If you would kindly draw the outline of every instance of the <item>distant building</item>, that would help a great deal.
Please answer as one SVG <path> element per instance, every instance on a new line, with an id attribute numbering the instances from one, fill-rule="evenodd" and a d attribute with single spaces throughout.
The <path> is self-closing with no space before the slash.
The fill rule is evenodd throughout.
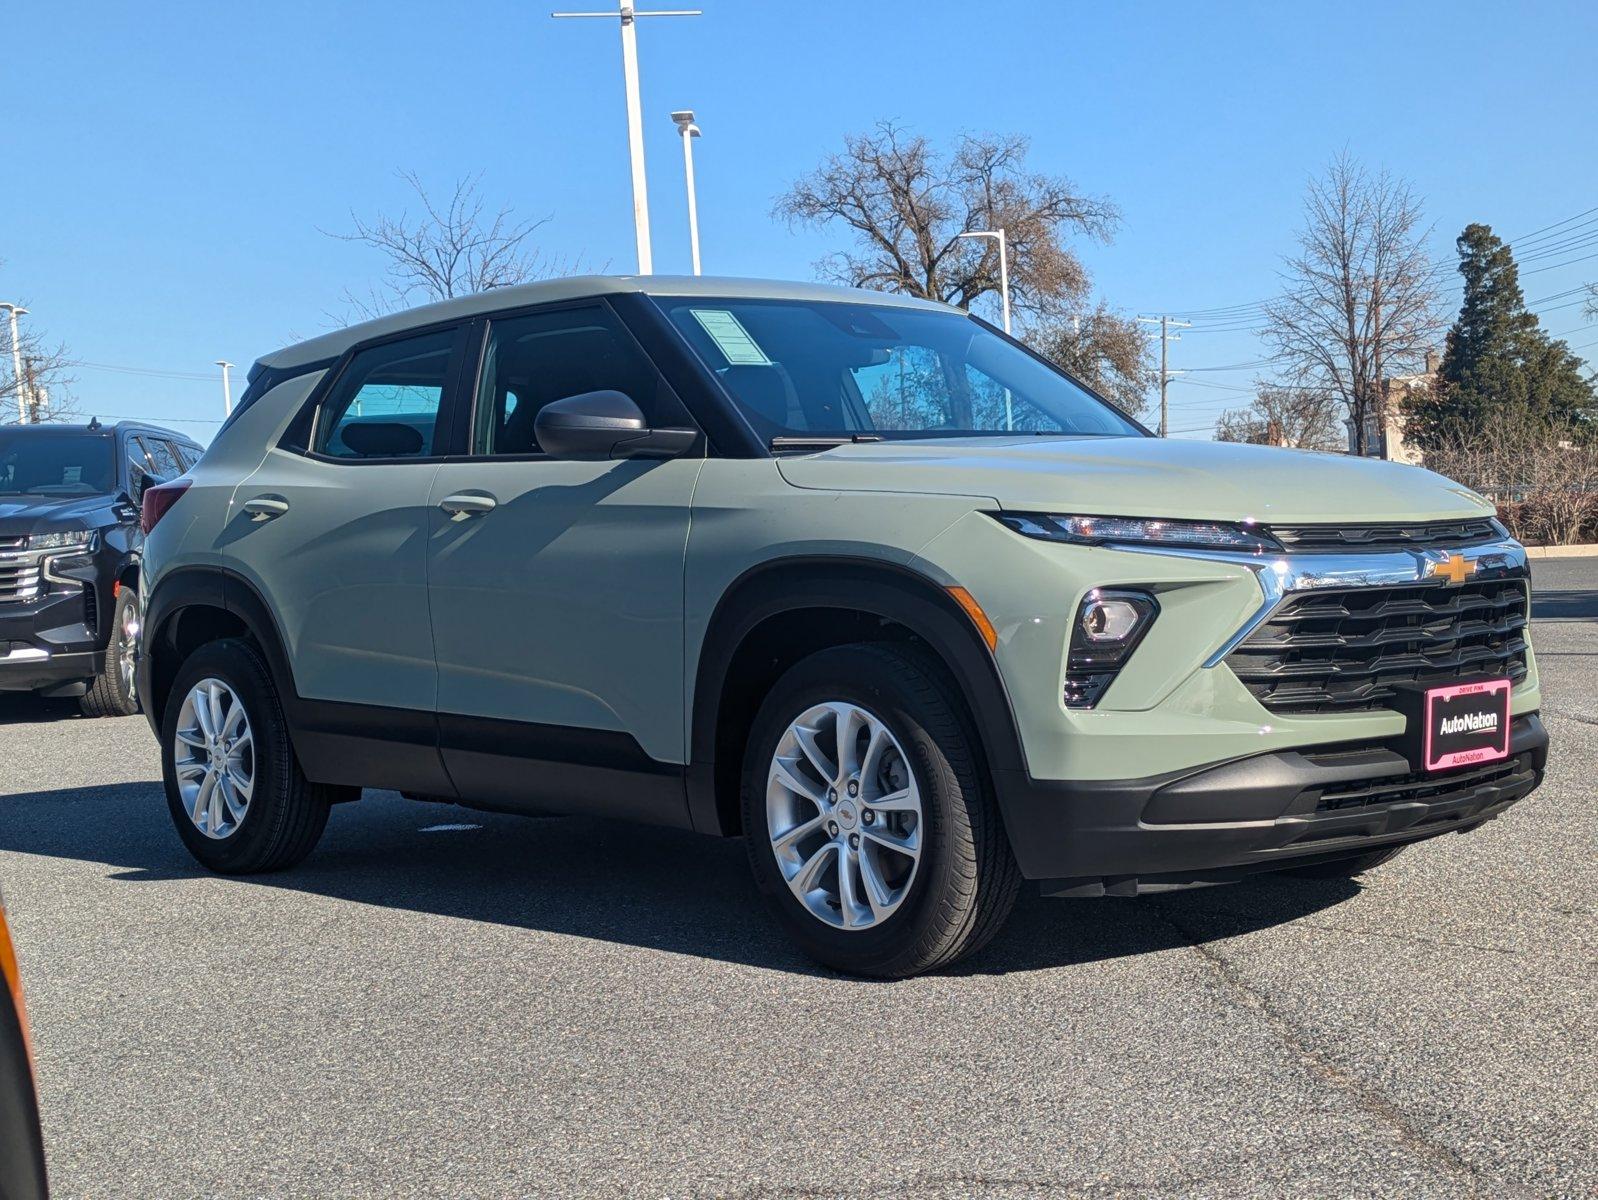
<path id="1" fill-rule="evenodd" d="M 1381 412 L 1366 413 L 1366 455 L 1411 465 L 1420 465 L 1424 459 L 1421 449 L 1407 440 L 1405 434 L 1407 419 L 1406 400 L 1413 391 L 1434 386 L 1441 357 L 1434 351 L 1427 352 L 1424 372 L 1383 379 Z M 1351 418 L 1345 420 L 1349 453 L 1356 453 L 1355 423 Z"/>

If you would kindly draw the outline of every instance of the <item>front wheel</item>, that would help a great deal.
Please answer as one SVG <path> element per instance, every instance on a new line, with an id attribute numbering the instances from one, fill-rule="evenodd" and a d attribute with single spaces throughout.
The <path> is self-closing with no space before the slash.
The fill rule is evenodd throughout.
<path id="1" fill-rule="evenodd" d="M 118 589 L 110 634 L 99 672 L 79 702 L 82 713 L 90 717 L 124 716 L 136 714 L 140 707 L 135 684 L 135 655 L 140 625 L 140 608 L 136 591 L 124 585 Z"/>
<path id="2" fill-rule="evenodd" d="M 170 813 L 181 839 L 199 863 L 219 873 L 240 874 L 283 869 L 300 861 L 315 847 L 328 819 L 331 789 L 307 782 L 294 755 L 283 710 L 265 662 L 252 644 L 239 640 L 226 640 L 203 646 L 181 664 L 162 723 L 162 768 Z"/>
<path id="3" fill-rule="evenodd" d="M 1001 927 L 1015 900 L 1019 875 L 995 802 L 979 767 L 974 735 L 944 674 L 929 654 L 910 645 L 860 644 L 823 650 L 792 667 L 773 688 L 756 715 L 745 757 L 742 796 L 744 832 L 756 880 L 788 934 L 814 959 L 844 971 L 889 978 L 909 976 L 946 966 L 984 945 Z"/>

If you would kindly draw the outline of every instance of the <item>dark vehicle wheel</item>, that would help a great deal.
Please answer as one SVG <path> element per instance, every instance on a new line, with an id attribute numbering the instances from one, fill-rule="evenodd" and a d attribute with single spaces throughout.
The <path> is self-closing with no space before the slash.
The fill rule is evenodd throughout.
<path id="1" fill-rule="evenodd" d="M 1351 858 L 1287 869 L 1283 874 L 1304 878 L 1321 879 L 1334 879 L 1351 878 L 1369 871 L 1389 861 L 1407 847 L 1396 846 Z"/>
<path id="2" fill-rule="evenodd" d="M 307 782 L 293 753 L 282 708 L 265 663 L 252 645 L 237 639 L 205 645 L 184 662 L 174 683 L 162 724 L 162 770 L 170 811 L 181 839 L 196 859 L 209 869 L 230 875 L 283 869 L 299 862 L 314 848 L 327 822 L 331 789 Z"/>
<path id="3" fill-rule="evenodd" d="M 935 659 L 909 645 L 859 644 L 823 650 L 794 666 L 777 682 L 757 713 L 746 752 L 742 788 L 743 827 L 756 880 L 785 929 L 812 958 L 833 968 L 869 976 L 900 978 L 944 967 L 979 948 L 998 931 L 1014 903 L 1019 876 L 993 796 L 979 769 L 974 736 Z"/>
<path id="4" fill-rule="evenodd" d="M 136 690 L 134 667 L 140 619 L 140 611 L 137 593 L 133 588 L 124 586 L 119 589 L 114 609 L 110 634 L 99 672 L 79 702 L 82 713 L 90 717 L 128 716 L 139 712 L 139 701 Z"/>

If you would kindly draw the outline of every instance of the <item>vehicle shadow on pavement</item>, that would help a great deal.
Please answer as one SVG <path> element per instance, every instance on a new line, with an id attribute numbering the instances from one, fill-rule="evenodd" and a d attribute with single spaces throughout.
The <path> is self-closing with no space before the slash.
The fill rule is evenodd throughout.
<path id="1" fill-rule="evenodd" d="M 28 693 L 0 693 L 0 725 L 51 722 L 82 717 L 78 701 L 74 699 L 44 699 Z"/>
<path id="2" fill-rule="evenodd" d="M 390 793 L 369 793 L 360 801 L 335 807 L 319 848 L 300 866 L 280 873 L 235 878 L 236 886 L 290 890 L 335 899 L 582 937 L 808 975 L 829 975 L 797 952 L 767 914 L 749 873 L 742 841 L 574 817 L 524 818 L 404 800 Z M 1346 900 L 1360 890 L 1354 882 L 1263 880 L 1223 888 L 1128 900 L 1046 900 L 1024 893 L 1008 926 L 988 948 L 955 968 L 954 974 L 1004 974 L 1068 966 L 1177 948 L 1290 922 Z M 0 850 L 110 865 L 112 880 L 130 883 L 203 877 L 172 829 L 162 789 L 154 781 L 0 796 Z"/>
<path id="3" fill-rule="evenodd" d="M 1589 619 L 1598 619 L 1598 591 L 1588 589 L 1574 590 L 1534 590 L 1532 601 L 1532 615 L 1534 619 L 1572 620 Z"/>

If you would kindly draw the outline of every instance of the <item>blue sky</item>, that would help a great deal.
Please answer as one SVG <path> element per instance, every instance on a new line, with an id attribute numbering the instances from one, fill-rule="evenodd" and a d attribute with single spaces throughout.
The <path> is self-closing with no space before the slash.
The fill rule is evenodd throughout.
<path id="1" fill-rule="evenodd" d="M 1199 310 L 1252 302 L 1273 293 L 1281 255 L 1291 249 L 1305 181 L 1342 148 L 1408 178 L 1425 201 L 1439 259 L 1469 220 L 1519 238 L 1598 206 L 1597 4 L 1581 3 L 1106 4 L 931 0 L 696 0 L 705 16 L 639 24 L 657 271 L 687 270 L 680 150 L 668 111 L 694 107 L 706 134 L 695 149 L 706 272 L 805 278 L 842 233 L 792 232 L 769 217 L 773 197 L 854 131 L 890 117 L 942 141 L 963 130 L 1021 132 L 1033 139 L 1032 164 L 1120 204 L 1125 222 L 1111 245 L 1081 247 L 1101 293 L 1126 312 Z M 283 343 L 324 330 L 348 314 L 341 294 L 375 279 L 382 260 L 318 232 L 406 205 L 400 167 L 440 186 L 481 170 L 485 196 L 547 223 L 544 248 L 630 272 L 633 250 L 618 40 L 613 22 L 550 20 L 551 8 L 610 8 L 610 0 L 482 0 L 476 3 L 65 3 L 5 9 L 4 185 L 0 187 L 0 297 L 28 303 L 36 326 L 81 359 L 75 390 L 86 412 L 164 418 L 205 439 L 221 416 L 213 359 L 246 363 Z M 1576 222 L 1545 235 L 1540 248 L 1572 247 L 1527 264 L 1523 282 L 1549 330 L 1598 363 L 1598 329 L 1564 293 L 1598 273 L 1595 225 Z M 1174 432 L 1205 437 L 1219 410 L 1242 401 L 1257 368 L 1197 371 L 1171 386 Z M 1172 347 L 1174 368 L 1223 368 L 1262 357 L 1249 321 L 1208 321 Z"/>

